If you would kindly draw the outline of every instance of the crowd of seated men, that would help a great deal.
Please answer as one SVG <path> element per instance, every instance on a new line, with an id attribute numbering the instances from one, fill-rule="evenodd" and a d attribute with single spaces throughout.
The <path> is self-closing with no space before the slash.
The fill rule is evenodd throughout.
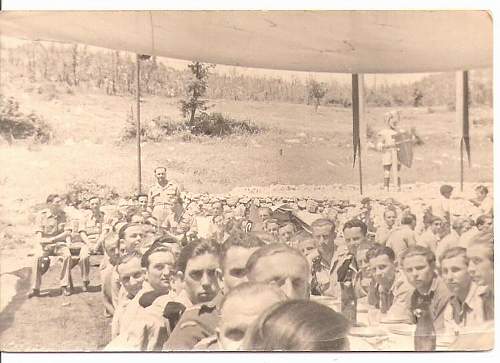
<path id="1" fill-rule="evenodd" d="M 39 212 L 36 222 L 37 248 L 33 265 L 31 297 L 40 295 L 42 276 L 47 269 L 50 255 L 61 258 L 60 284 L 64 295 L 72 294 L 72 268 L 79 263 L 85 292 L 90 284 L 91 254 L 104 254 L 98 267 L 105 314 L 111 318 L 112 338 L 105 350 L 350 350 L 349 329 L 353 324 L 352 317 L 320 302 L 319 296 L 342 300 L 347 276 L 355 298 L 367 304 L 369 322 L 394 321 L 416 324 L 423 309 L 430 314 L 434 331 L 456 337 L 455 344 L 472 344 L 460 338 L 465 332 L 491 330 L 493 319 L 493 213 L 491 205 L 473 220 L 468 216 L 454 216 L 445 207 L 449 188 L 442 188 L 443 202 L 419 221 L 409 208 L 388 205 L 379 217 L 384 222 L 374 228 L 369 211 L 341 223 L 335 218 L 319 217 L 308 226 L 267 207 L 258 208 L 253 219 L 246 210 L 227 216 L 220 201 L 203 210 L 183 212 L 180 200 L 180 190 L 176 184 L 166 179 L 166 168 L 156 168 L 157 182 L 148 193 L 136 196 L 133 205 L 122 206 L 109 216 L 101 210 L 101 201 L 97 196 L 87 199 L 88 210 L 63 212 L 62 198 L 54 194 L 47 198 L 47 208 Z M 424 226 L 419 232 L 416 228 L 417 222 Z M 485 193 L 482 186 L 477 193 Z"/>

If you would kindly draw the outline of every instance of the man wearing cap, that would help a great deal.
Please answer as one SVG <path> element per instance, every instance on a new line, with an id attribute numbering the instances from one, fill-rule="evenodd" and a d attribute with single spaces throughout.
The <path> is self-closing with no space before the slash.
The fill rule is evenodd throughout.
<path id="1" fill-rule="evenodd" d="M 148 195 L 149 202 L 153 217 L 157 219 L 159 227 L 165 224 L 171 226 L 176 224 L 176 212 L 181 206 L 180 193 L 180 189 L 178 185 L 172 181 L 167 180 L 166 167 L 157 167 L 154 171 L 156 182 L 150 189 Z"/>
<path id="2" fill-rule="evenodd" d="M 43 263 L 49 264 L 48 256 L 62 256 L 63 260 L 60 276 L 60 280 L 61 290 L 64 295 L 71 295 L 70 289 L 71 279 L 70 272 L 71 254 L 68 245 L 71 233 L 70 225 L 66 223 L 66 216 L 61 207 L 62 200 L 58 194 L 50 194 L 46 200 L 48 208 L 41 210 L 36 219 L 35 226 L 36 241 L 34 263 L 32 267 L 31 291 L 28 295 L 29 298 L 39 296 L 43 273 L 48 269 L 48 265 L 44 272 Z"/>

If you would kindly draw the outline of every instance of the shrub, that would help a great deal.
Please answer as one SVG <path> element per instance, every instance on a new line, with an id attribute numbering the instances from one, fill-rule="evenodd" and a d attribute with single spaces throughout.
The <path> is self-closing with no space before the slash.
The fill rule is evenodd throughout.
<path id="1" fill-rule="evenodd" d="M 51 128 L 42 117 L 33 113 L 25 114 L 19 110 L 19 103 L 12 97 L 6 99 L 0 95 L 0 134 L 10 143 L 12 143 L 13 139 L 24 139 L 32 137 L 35 142 L 40 143 L 48 143 L 52 138 L 52 130 Z"/>
<path id="2" fill-rule="evenodd" d="M 202 135 L 214 137 L 223 137 L 231 135 L 250 135 L 262 133 L 266 130 L 258 126 L 249 120 L 239 120 L 233 119 L 219 113 L 203 113 L 195 120 L 194 124 L 186 124 L 193 135 Z"/>
<path id="3" fill-rule="evenodd" d="M 114 188 L 104 184 L 100 184 L 92 180 L 80 180 L 69 184 L 66 186 L 67 191 L 65 195 L 68 204 L 71 204 L 76 206 L 80 205 L 85 206 L 91 196 L 95 196 L 100 197 L 102 204 L 111 204 L 120 197 Z"/>

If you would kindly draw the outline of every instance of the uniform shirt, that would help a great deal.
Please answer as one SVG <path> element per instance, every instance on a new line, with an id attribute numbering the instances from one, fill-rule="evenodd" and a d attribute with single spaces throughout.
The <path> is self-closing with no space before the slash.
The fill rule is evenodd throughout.
<path id="1" fill-rule="evenodd" d="M 394 137 L 398 132 L 392 129 L 384 129 L 379 132 L 379 138 L 380 140 L 378 146 L 380 150 L 382 150 L 383 154 L 382 159 L 383 165 L 391 165 L 393 162 L 392 157 L 392 149 L 386 147 L 395 147 L 395 141 Z"/>
<path id="2" fill-rule="evenodd" d="M 373 280 L 369 287 L 368 298 L 368 304 L 370 308 L 380 310 L 381 313 L 386 315 L 389 320 L 403 320 L 407 318 L 405 306 L 406 302 L 410 299 L 409 294 L 413 291 L 411 286 L 402 275 L 396 274 L 394 281 L 390 288 L 384 292 L 384 288 Z"/>
<path id="3" fill-rule="evenodd" d="M 385 223 L 379 227 L 376 232 L 375 239 L 375 243 L 377 243 L 382 245 L 386 245 L 387 241 L 390 236 L 395 230 L 394 225 L 391 229 Z"/>
<path id="4" fill-rule="evenodd" d="M 406 225 L 402 225 L 393 231 L 387 240 L 386 245 L 391 248 L 394 252 L 397 259 L 400 257 L 404 250 L 405 250 L 409 247 L 417 244 L 416 238 L 417 239 L 415 231 L 412 230 L 410 226 Z"/>
<path id="5" fill-rule="evenodd" d="M 349 260 L 355 264 L 354 257 L 350 254 L 345 246 L 338 246 L 333 256 L 329 266 L 321 259 L 320 265 L 318 265 L 313 277 L 316 280 L 318 289 L 321 295 L 326 296 L 330 296 L 336 298 L 340 298 L 340 285 L 338 278 L 339 269 Z M 356 274 L 354 281 L 354 286 L 357 293 L 358 297 L 364 296 L 360 288 L 359 274 Z"/>
<path id="6" fill-rule="evenodd" d="M 148 194 L 150 206 L 153 207 L 159 205 L 168 205 L 173 206 L 179 204 L 180 192 L 178 185 L 176 183 L 169 181 L 166 185 L 162 186 L 158 183 L 154 184 L 150 189 Z"/>
<path id="7" fill-rule="evenodd" d="M 430 228 L 429 228 L 418 238 L 417 245 L 428 248 L 434 253 L 436 252 L 437 247 L 440 240 L 439 236 L 438 236 L 433 233 L 432 232 Z"/>
<path id="8" fill-rule="evenodd" d="M 493 319 L 492 313 L 493 311 L 492 295 L 489 297 L 489 289 L 483 286 L 479 286 L 472 282 L 469 291 L 464 301 L 462 303 L 456 296 L 452 296 L 449 303 L 445 309 L 444 316 L 445 331 L 450 335 L 457 335 L 459 333 L 478 329 L 480 327 L 486 322 Z"/>
<path id="9" fill-rule="evenodd" d="M 205 303 L 196 305 L 186 310 L 177 324 L 166 343 L 163 350 L 191 350 L 203 339 L 213 335 L 219 320 L 219 315 L 218 308 L 223 296 L 220 292 L 212 301 Z"/>
<path id="10" fill-rule="evenodd" d="M 71 226 L 67 221 L 66 214 L 62 211 L 55 214 L 48 208 L 40 211 L 36 218 L 35 223 L 35 233 L 41 232 L 43 238 L 47 238 L 56 236 L 62 232 L 71 230 Z"/>
<path id="11" fill-rule="evenodd" d="M 493 211 L 493 202 L 492 198 L 487 197 L 480 203 L 479 208 L 481 210 L 482 214 L 491 214 Z"/>
<path id="12" fill-rule="evenodd" d="M 429 307 L 434 324 L 435 331 L 442 331 L 444 328 L 444 311 L 450 299 L 450 293 L 444 281 L 437 275 L 435 275 L 430 288 L 427 294 L 422 294 L 414 288 L 409 295 L 409 299 L 406 305 L 409 318 L 411 323 L 416 323 L 415 310 L 419 305 L 421 301 L 429 301 Z"/>
<path id="13" fill-rule="evenodd" d="M 120 318 L 120 324 L 119 335 L 114 338 L 105 348 L 106 351 L 159 351 L 169 336 L 170 330 L 168 321 L 162 317 L 150 314 L 144 305 L 142 298 L 148 294 L 155 293 L 150 284 L 145 281 L 141 290 L 128 304 Z"/>
<path id="14" fill-rule="evenodd" d="M 100 211 L 98 215 L 94 215 L 93 211 L 87 210 L 83 215 L 80 221 L 79 226 L 79 232 L 85 232 L 89 238 L 98 238 L 102 233 L 105 228 L 105 216 L 104 212 Z"/>
<path id="15" fill-rule="evenodd" d="M 112 320 L 111 327 L 111 335 L 112 339 L 119 335 L 122 316 L 128 305 L 132 300 L 135 296 L 132 296 L 127 292 L 123 286 L 122 286 L 119 291 L 118 297 L 118 301 L 116 305 Z"/>

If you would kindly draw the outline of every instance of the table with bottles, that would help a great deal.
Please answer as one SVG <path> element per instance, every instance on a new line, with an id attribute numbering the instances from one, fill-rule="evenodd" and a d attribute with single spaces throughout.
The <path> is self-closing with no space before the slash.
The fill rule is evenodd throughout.
<path id="1" fill-rule="evenodd" d="M 369 317 L 366 299 L 360 299 L 357 304 L 357 313 L 356 315 L 357 325 L 352 327 L 349 335 L 350 351 L 415 351 L 415 345 L 414 336 L 416 325 L 393 321 L 394 322 L 385 321 L 381 318 L 379 322 Z M 327 306 L 338 312 L 342 311 L 340 301 L 324 296 L 314 296 L 311 299 Z M 436 335 L 436 351 L 446 351 L 455 338 L 454 336 Z"/>

